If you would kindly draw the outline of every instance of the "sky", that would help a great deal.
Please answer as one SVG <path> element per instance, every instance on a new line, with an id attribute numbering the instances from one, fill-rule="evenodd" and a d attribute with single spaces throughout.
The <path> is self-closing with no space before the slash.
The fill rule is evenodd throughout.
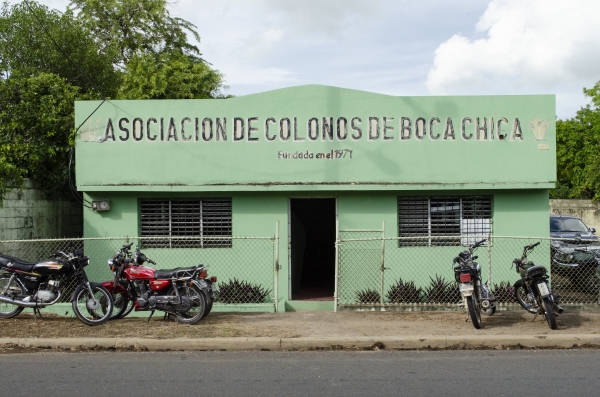
<path id="1" fill-rule="evenodd" d="M 170 15 L 183 18 L 195 24 L 202 40 L 198 45 L 205 59 L 224 75 L 228 88 L 225 93 L 237 96 L 304 84 L 321 84 L 398 96 L 555 94 L 557 99 L 557 118 L 564 119 L 574 117 L 578 109 L 589 103 L 582 90 L 600 81 L 600 32 L 596 20 L 600 10 L 600 2 L 595 0 L 249 0 L 170 0 Z M 70 0 L 39 0 L 49 7 L 64 11 Z"/>

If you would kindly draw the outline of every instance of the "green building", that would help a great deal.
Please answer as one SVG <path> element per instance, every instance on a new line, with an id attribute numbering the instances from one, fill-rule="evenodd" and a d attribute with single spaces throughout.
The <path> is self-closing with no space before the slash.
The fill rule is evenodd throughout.
<path id="1" fill-rule="evenodd" d="M 88 201 L 109 200 L 109 210 L 84 210 L 84 237 L 140 236 L 202 237 L 201 244 L 166 239 L 145 243 L 144 252 L 150 257 L 164 255 L 183 258 L 208 258 L 220 280 L 252 277 L 254 267 L 252 246 L 237 238 L 274 236 L 279 223 L 277 254 L 280 270 L 272 273 L 279 310 L 304 308 L 332 309 L 336 270 L 336 226 L 340 231 L 381 230 L 385 221 L 385 237 L 423 236 L 462 236 L 452 247 L 412 246 L 403 249 L 448 249 L 455 254 L 470 236 L 549 236 L 548 190 L 554 187 L 556 172 L 555 97 L 551 95 L 517 96 L 399 97 L 310 84 L 224 100 L 105 101 L 94 113 L 100 102 L 89 101 L 76 103 L 76 125 L 85 122 L 76 140 L 76 186 Z M 236 255 L 245 258 L 221 275 L 229 259 Z M 432 271 L 450 273 L 449 263 L 436 264 Z M 163 262 L 163 269 L 192 263 Z"/>

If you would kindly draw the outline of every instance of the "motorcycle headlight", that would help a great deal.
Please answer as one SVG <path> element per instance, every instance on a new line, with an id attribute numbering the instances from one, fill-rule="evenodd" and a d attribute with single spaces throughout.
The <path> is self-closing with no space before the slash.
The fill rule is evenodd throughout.
<path id="1" fill-rule="evenodd" d="M 109 259 L 108 262 L 108 266 L 111 271 L 114 271 L 114 263 L 113 259 Z"/>

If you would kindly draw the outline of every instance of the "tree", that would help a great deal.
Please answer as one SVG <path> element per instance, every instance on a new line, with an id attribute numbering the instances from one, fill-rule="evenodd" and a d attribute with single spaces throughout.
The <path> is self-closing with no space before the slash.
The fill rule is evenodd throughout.
<path id="1" fill-rule="evenodd" d="M 127 65 L 119 95 L 119 99 L 199 99 L 222 98 L 222 75 L 217 71 L 211 68 L 204 62 L 198 58 L 176 51 L 160 54 L 156 59 L 154 55 L 149 54 L 132 57 Z"/>
<path id="2" fill-rule="evenodd" d="M 32 76 L 42 72 L 55 74 L 67 80 L 71 85 L 79 87 L 81 92 L 91 91 L 96 87 L 104 96 L 114 97 L 120 84 L 119 74 L 112 65 L 112 60 L 100 51 L 97 43 L 88 30 L 75 20 L 72 12 L 68 11 L 62 14 L 30 0 L 29 7 L 24 2 L 10 6 L 7 2 L 3 3 L 0 13 L 0 78 L 6 79 L 13 75 Z"/>
<path id="3" fill-rule="evenodd" d="M 194 25 L 182 19 L 170 17 L 165 0 L 73 0 L 68 10 L 62 14 L 31 0 L 11 6 L 5 0 L 0 12 L 0 202 L 9 184 L 13 187 L 21 187 L 26 176 L 46 188 L 65 186 L 68 179 L 68 166 L 69 152 L 74 142 L 74 100 L 122 97 L 126 99 L 223 98 L 220 90 L 224 88 L 222 75 L 203 60 L 197 47 L 187 41 L 187 31 L 199 41 Z"/>
<path id="4" fill-rule="evenodd" d="M 200 38 L 193 24 L 180 18 L 172 17 L 167 8 L 167 0 L 72 0 L 70 6 L 77 14 L 78 20 L 92 32 L 96 38 L 101 51 L 112 58 L 114 67 L 123 72 L 123 81 L 118 94 L 118 99 L 184 99 L 225 98 L 221 91 L 226 88 L 223 84 L 223 75 L 209 66 L 201 57 L 199 49 L 188 41 L 188 33 L 199 42 Z"/>
<path id="5" fill-rule="evenodd" d="M 193 24 L 180 18 L 171 17 L 167 9 L 167 0 L 72 0 L 69 6 L 78 11 L 78 18 L 97 38 L 102 47 L 103 52 L 113 57 L 113 63 L 122 68 L 136 55 L 145 54 L 152 54 L 157 55 L 177 50 L 188 55 L 200 56 L 200 51 L 196 46 L 188 42 L 187 31 L 199 42 L 200 38 Z"/>
<path id="6" fill-rule="evenodd" d="M 584 89 L 585 95 L 591 99 L 592 104 L 584 107 L 579 110 L 574 118 L 557 122 L 557 188 L 550 192 L 551 198 L 590 199 L 600 202 L 600 82 L 590 89 Z"/>
<path id="7" fill-rule="evenodd" d="M 70 84 L 64 79 L 54 74 L 41 73 L 31 77 L 15 76 L 0 81 L 0 191 L 3 195 L 7 188 L 7 181 L 12 181 L 16 186 L 20 186 L 24 177 L 31 178 L 44 188 L 49 189 L 64 185 L 67 179 L 68 156 L 73 143 L 74 121 L 74 101 L 79 95 L 79 88 Z"/>

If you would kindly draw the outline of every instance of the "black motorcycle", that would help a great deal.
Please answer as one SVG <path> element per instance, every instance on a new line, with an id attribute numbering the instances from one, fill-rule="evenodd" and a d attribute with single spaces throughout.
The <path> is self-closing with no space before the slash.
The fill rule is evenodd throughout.
<path id="1" fill-rule="evenodd" d="M 496 299 L 486 284 L 482 282 L 481 271 L 481 266 L 476 262 L 477 256 L 473 256 L 473 252 L 488 240 L 484 239 L 470 246 L 468 250 L 462 251 L 453 261 L 453 267 L 455 275 L 455 281 L 459 284 L 459 288 L 468 317 L 470 317 L 475 328 L 477 329 L 481 328 L 481 313 L 491 316 L 496 312 Z"/>
<path id="2" fill-rule="evenodd" d="M 78 319 L 84 323 L 92 326 L 102 324 L 111 318 L 113 303 L 110 293 L 101 284 L 89 282 L 84 267 L 89 264 L 89 257 L 83 255 L 83 250 L 77 249 L 70 253 L 60 251 L 53 254 L 46 260 L 35 263 L 30 263 L 20 259 L 0 254 L 0 318 L 12 318 L 22 312 L 24 308 L 34 308 L 34 316 L 40 313 L 40 309 L 54 304 L 61 301 L 63 289 L 74 276 L 79 284 L 70 297 L 73 310 Z"/>
<path id="3" fill-rule="evenodd" d="M 543 314 L 549 326 L 552 330 L 557 329 L 556 315 L 557 316 L 564 311 L 559 305 L 560 296 L 553 293 L 549 287 L 547 269 L 543 266 L 537 265 L 527 260 L 527 254 L 541 243 L 537 243 L 525 246 L 521 257 L 513 260 L 516 270 L 522 278 L 514 283 L 514 292 L 517 302 L 526 310 L 534 315 Z"/>

